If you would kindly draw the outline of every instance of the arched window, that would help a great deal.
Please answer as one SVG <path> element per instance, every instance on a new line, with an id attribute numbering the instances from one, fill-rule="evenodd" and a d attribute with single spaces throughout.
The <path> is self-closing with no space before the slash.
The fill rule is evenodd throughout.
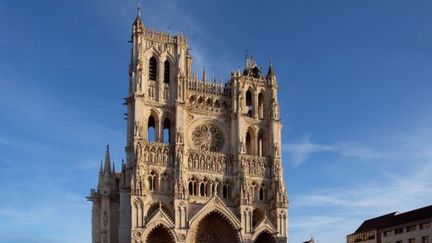
<path id="1" fill-rule="evenodd" d="M 167 59 L 164 63 L 164 78 L 163 82 L 165 83 L 169 83 L 170 81 L 170 63 Z"/>
<path id="2" fill-rule="evenodd" d="M 264 191 L 263 187 L 260 187 L 259 192 L 259 200 L 262 200 L 260 201 L 264 200 Z"/>
<path id="3" fill-rule="evenodd" d="M 220 108 L 220 104 L 218 100 L 215 100 L 214 105 L 215 108 L 219 109 Z"/>
<path id="4" fill-rule="evenodd" d="M 203 181 L 200 185 L 200 196 L 205 196 L 205 184 Z"/>
<path id="5" fill-rule="evenodd" d="M 204 101 L 204 98 L 203 97 L 199 97 L 198 100 L 197 104 L 198 103 L 200 105 L 202 105 Z"/>
<path id="6" fill-rule="evenodd" d="M 190 95 L 189 102 L 190 104 L 194 104 L 196 100 L 195 98 L 196 97 L 192 95 L 191 97 Z"/>
<path id="7" fill-rule="evenodd" d="M 252 130 L 250 129 L 249 129 L 246 134 L 245 143 L 246 141 L 246 153 L 250 155 L 254 155 L 254 143 L 255 145 L 254 141 L 255 137 Z"/>
<path id="8" fill-rule="evenodd" d="M 257 146 L 258 156 L 262 156 L 260 157 L 264 156 L 264 143 L 262 132 L 260 132 L 260 134 L 258 136 L 257 142 L 258 148 Z"/>
<path id="9" fill-rule="evenodd" d="M 213 103 L 211 99 L 210 98 L 206 100 L 206 105 L 209 109 L 210 108 L 213 106 Z"/>
<path id="10" fill-rule="evenodd" d="M 149 176 L 148 178 L 149 186 L 149 190 L 152 191 L 156 191 L 156 176 L 157 176 L 156 172 L 152 171 Z"/>
<path id="11" fill-rule="evenodd" d="M 147 134 L 148 142 L 155 142 L 157 137 L 156 134 L 156 124 L 155 119 L 152 114 L 149 118 L 148 121 L 148 125 Z"/>
<path id="12" fill-rule="evenodd" d="M 164 121 L 163 126 L 163 143 L 168 144 L 170 143 L 171 139 L 170 125 L 170 121 L 167 117 Z"/>
<path id="13" fill-rule="evenodd" d="M 156 81 L 157 73 L 157 62 L 155 57 L 151 57 L 149 60 L 149 79 L 152 80 Z"/>
<path id="14" fill-rule="evenodd" d="M 228 196 L 228 186 L 227 185 L 223 185 L 223 197 L 225 200 Z"/>
<path id="15" fill-rule="evenodd" d="M 191 181 L 189 181 L 188 190 L 189 188 L 189 195 L 194 195 L 193 184 L 193 182 Z"/>
<path id="16" fill-rule="evenodd" d="M 246 100 L 247 112 L 248 116 L 252 117 L 253 115 L 253 108 L 252 93 L 249 89 L 246 93 Z"/>
<path id="17" fill-rule="evenodd" d="M 258 111 L 259 119 L 264 119 L 264 97 L 263 93 L 260 93 L 258 96 Z"/>

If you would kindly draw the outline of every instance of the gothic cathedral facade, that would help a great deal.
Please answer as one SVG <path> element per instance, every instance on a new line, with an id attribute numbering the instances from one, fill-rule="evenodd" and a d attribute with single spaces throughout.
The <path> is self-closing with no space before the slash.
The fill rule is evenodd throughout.
<path id="1" fill-rule="evenodd" d="M 186 38 L 182 35 L 175 35 L 146 29 L 139 14 L 132 25 L 129 93 L 124 103 L 127 108 L 127 128 L 126 163 L 122 163 L 121 173 L 112 169 L 108 147 L 106 153 L 104 166 L 101 165 L 97 189 L 92 189 L 88 200 L 92 201 L 92 238 L 94 243 L 142 243 L 197 242 L 201 243 L 262 242 L 287 242 L 288 214 L 288 199 L 283 177 L 281 157 L 281 125 L 277 98 L 278 84 L 271 64 L 265 76 L 252 58 L 247 58 L 245 70 L 232 72 L 228 81 L 222 84 L 207 79 L 205 70 L 200 78 L 192 72 L 192 59 Z"/>

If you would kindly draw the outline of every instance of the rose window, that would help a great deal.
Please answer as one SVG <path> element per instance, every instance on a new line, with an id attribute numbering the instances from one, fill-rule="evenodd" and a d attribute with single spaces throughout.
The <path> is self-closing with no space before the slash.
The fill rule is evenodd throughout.
<path id="1" fill-rule="evenodd" d="M 204 151 L 217 152 L 221 151 L 224 145 L 225 141 L 224 136 L 221 130 L 216 126 L 212 124 L 204 124 L 195 128 L 192 133 L 192 140 L 196 149 Z"/>

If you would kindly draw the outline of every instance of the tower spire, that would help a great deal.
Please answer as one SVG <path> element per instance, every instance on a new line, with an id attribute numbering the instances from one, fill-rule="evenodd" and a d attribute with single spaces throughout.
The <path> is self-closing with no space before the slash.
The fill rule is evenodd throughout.
<path id="1" fill-rule="evenodd" d="M 206 81 L 206 66 L 203 67 L 202 81 Z"/>
<path id="2" fill-rule="evenodd" d="M 267 77 L 274 76 L 275 76 L 275 73 L 272 66 L 272 60 L 270 57 L 269 67 L 267 75 Z"/>
<path id="3" fill-rule="evenodd" d="M 141 19 L 141 9 L 140 0 L 137 0 L 137 15 L 135 20 L 133 24 L 133 25 L 141 28 L 142 26 L 143 28 L 143 23 Z"/>
<path id="4" fill-rule="evenodd" d="M 141 11 L 140 0 L 138 0 L 137 5 L 137 16 L 141 16 Z"/>
<path id="5" fill-rule="evenodd" d="M 104 168 L 105 172 L 109 172 L 108 173 L 112 170 L 110 169 L 111 167 L 110 156 L 109 145 L 108 143 L 106 147 L 105 159 Z"/>

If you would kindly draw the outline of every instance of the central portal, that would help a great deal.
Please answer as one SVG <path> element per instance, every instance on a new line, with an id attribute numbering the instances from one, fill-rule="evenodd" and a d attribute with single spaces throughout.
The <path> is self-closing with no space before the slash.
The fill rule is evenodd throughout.
<path id="1" fill-rule="evenodd" d="M 213 212 L 208 215 L 199 223 L 196 235 L 195 243 L 218 243 L 239 242 L 236 231 L 230 223 L 226 219 L 216 212 Z"/>

